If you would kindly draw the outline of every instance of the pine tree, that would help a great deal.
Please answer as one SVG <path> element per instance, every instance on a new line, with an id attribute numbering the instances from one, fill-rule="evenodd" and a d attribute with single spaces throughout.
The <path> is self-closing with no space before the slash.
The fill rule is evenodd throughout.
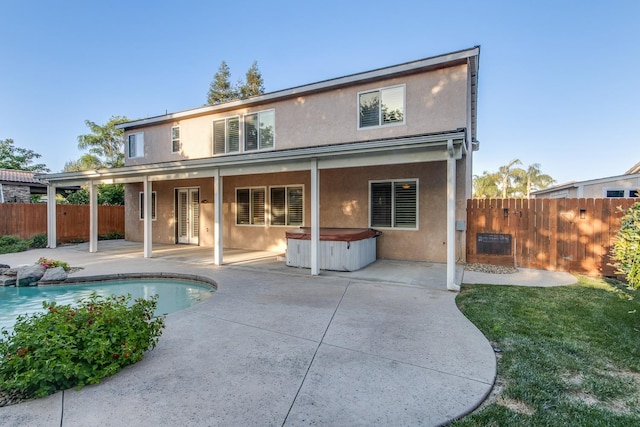
<path id="1" fill-rule="evenodd" d="M 238 91 L 230 84 L 230 76 L 231 74 L 227 63 L 223 60 L 210 85 L 207 100 L 207 105 L 214 105 L 230 101 L 238 98 Z"/>
<path id="2" fill-rule="evenodd" d="M 260 72 L 258 68 L 257 61 L 254 61 L 250 68 L 246 73 L 246 79 L 245 83 L 239 85 L 240 89 L 240 95 L 241 99 L 246 99 L 252 96 L 260 95 L 264 93 L 264 86 L 262 77 Z"/>

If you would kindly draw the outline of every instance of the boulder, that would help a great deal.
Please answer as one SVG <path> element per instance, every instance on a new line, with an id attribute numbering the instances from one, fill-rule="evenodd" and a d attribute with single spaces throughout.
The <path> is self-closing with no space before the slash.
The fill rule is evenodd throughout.
<path id="1" fill-rule="evenodd" d="M 46 270 L 40 281 L 63 281 L 67 279 L 68 275 L 62 267 L 53 267 L 55 268 L 50 268 Z"/>
<path id="2" fill-rule="evenodd" d="M 9 265 L 0 263 L 0 269 L 7 269 L 11 267 Z"/>
<path id="3" fill-rule="evenodd" d="M 3 272 L 3 275 L 11 277 L 15 277 L 17 274 L 17 268 L 9 268 Z"/>
<path id="4" fill-rule="evenodd" d="M 17 275 L 17 279 L 16 286 L 22 287 L 23 286 L 31 286 L 36 284 L 43 276 L 45 274 L 46 268 L 38 264 L 29 265 L 18 267 Z"/>
<path id="5" fill-rule="evenodd" d="M 3 275 L 1 276 L 0 277 L 0 286 L 15 286 L 16 282 L 16 278 Z"/>

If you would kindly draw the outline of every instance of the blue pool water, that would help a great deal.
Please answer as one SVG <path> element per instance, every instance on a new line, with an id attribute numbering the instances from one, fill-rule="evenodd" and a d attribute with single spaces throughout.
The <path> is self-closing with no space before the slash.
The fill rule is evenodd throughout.
<path id="1" fill-rule="evenodd" d="M 0 287 L 0 330 L 3 326 L 11 331 L 18 315 L 42 311 L 42 301 L 56 301 L 57 305 L 72 304 L 94 292 L 102 296 L 131 294 L 133 300 L 142 297 L 147 298 L 159 294 L 156 315 L 163 315 L 181 310 L 211 296 L 215 288 L 208 285 L 186 280 L 170 279 L 131 279 L 129 280 L 115 280 L 59 286 L 11 287 Z"/>

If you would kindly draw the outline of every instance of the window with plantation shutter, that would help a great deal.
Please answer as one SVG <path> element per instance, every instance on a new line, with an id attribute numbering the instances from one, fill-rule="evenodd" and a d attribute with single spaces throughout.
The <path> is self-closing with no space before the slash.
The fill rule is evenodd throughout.
<path id="1" fill-rule="evenodd" d="M 261 187 L 256 188 L 240 188 L 236 189 L 236 224 L 241 225 L 265 225 L 265 188 Z"/>
<path id="2" fill-rule="evenodd" d="M 239 117 L 231 117 L 231 118 L 213 121 L 213 148 L 214 154 L 220 154 L 234 152 L 238 152 L 240 145 L 240 121 Z"/>
<path id="3" fill-rule="evenodd" d="M 403 124 L 405 119 L 405 85 L 391 87 L 358 93 L 358 104 L 359 114 L 358 129 L 367 128 L 399 124 Z"/>
<path id="4" fill-rule="evenodd" d="M 152 220 L 156 220 L 157 203 L 156 196 L 156 191 L 152 191 L 151 196 L 152 196 L 151 205 L 152 210 L 151 214 L 151 218 Z M 140 220 L 144 220 L 144 192 L 139 192 L 139 218 Z"/>
<path id="5" fill-rule="evenodd" d="M 172 152 L 174 153 L 179 152 L 181 148 L 180 137 L 180 128 L 179 126 L 175 126 L 171 128 L 172 148 Z"/>
<path id="6" fill-rule="evenodd" d="M 273 225 L 299 226 L 303 225 L 304 218 L 303 205 L 303 186 L 285 186 L 283 187 L 272 187 L 270 190 L 270 224 Z"/>
<path id="7" fill-rule="evenodd" d="M 375 227 L 413 229 L 417 229 L 418 203 L 417 180 L 389 180 L 391 181 L 370 182 L 370 226 Z"/>

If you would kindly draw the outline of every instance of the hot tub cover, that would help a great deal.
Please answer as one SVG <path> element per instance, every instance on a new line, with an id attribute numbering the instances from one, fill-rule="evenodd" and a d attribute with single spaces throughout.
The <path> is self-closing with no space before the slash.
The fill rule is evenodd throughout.
<path id="1" fill-rule="evenodd" d="M 341 241 L 350 242 L 357 241 L 380 236 L 382 234 L 380 231 L 372 229 L 354 228 L 320 228 L 320 241 Z M 286 239 L 311 240 L 311 231 L 310 227 L 302 227 L 299 229 L 286 232 Z"/>

